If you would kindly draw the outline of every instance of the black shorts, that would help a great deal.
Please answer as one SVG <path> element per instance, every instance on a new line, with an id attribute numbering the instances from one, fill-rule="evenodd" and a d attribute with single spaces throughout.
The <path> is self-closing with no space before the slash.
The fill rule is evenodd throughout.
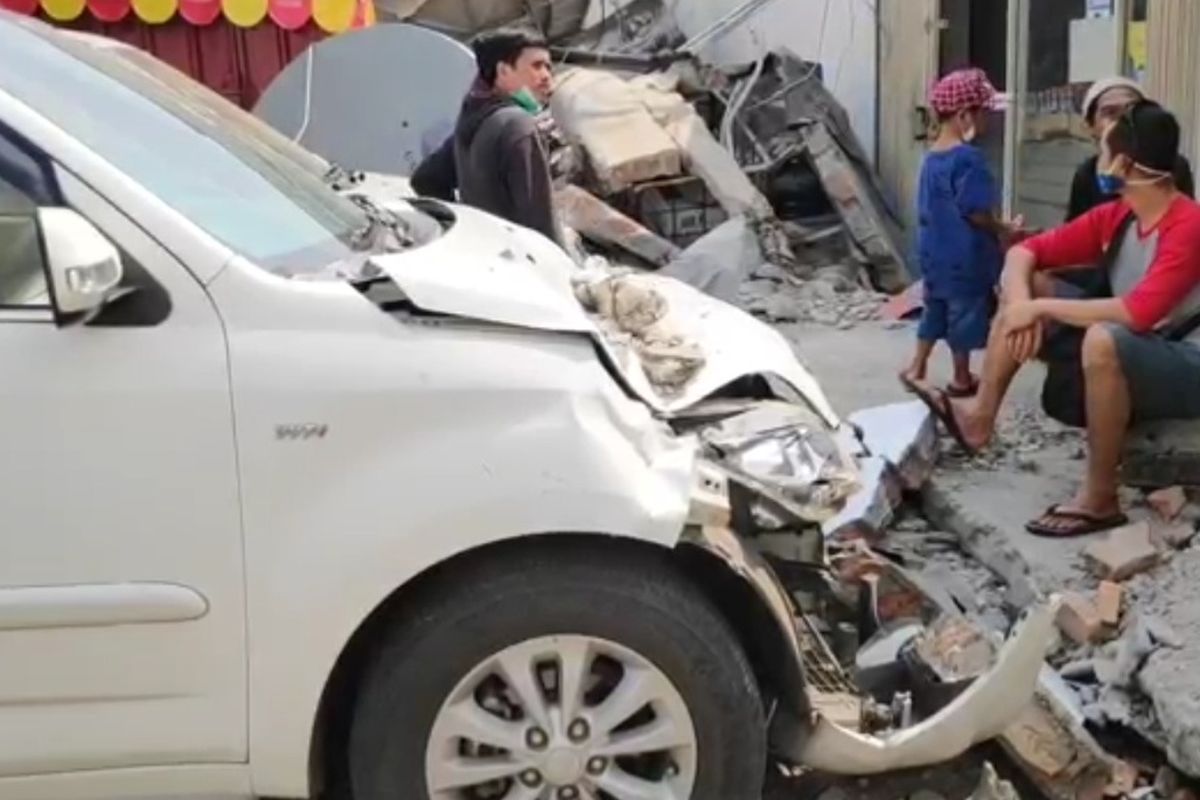
<path id="1" fill-rule="evenodd" d="M 1174 341 L 1156 333 L 1139 334 L 1122 325 L 1105 323 L 1116 345 L 1119 362 L 1129 387 L 1134 422 L 1200 418 L 1200 345 L 1189 341 Z M 1047 414 L 1065 424 L 1076 427 L 1086 427 L 1085 382 L 1082 363 L 1082 350 L 1085 330 L 1055 323 L 1048 326 L 1040 358 L 1047 364 L 1047 376 L 1043 387 L 1042 402 Z M 1103 294 L 1088 294 L 1076 283 L 1064 283 L 1056 286 L 1056 294 L 1061 297 L 1080 299 L 1111 296 L 1110 291 Z"/>

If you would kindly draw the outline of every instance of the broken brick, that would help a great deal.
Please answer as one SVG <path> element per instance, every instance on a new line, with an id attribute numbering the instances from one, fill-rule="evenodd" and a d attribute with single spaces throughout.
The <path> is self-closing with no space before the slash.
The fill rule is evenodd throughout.
<path id="1" fill-rule="evenodd" d="M 1066 771 L 1077 758 L 1077 749 L 1073 740 L 1063 727 L 1049 712 L 1035 704 L 1029 704 L 1011 726 L 1001 735 L 1001 744 L 1023 766 L 1027 765 L 1052 780 Z"/>
<path id="2" fill-rule="evenodd" d="M 1096 608 L 1101 623 L 1107 626 L 1116 626 L 1120 623 L 1123 595 L 1123 589 L 1121 585 L 1110 581 L 1104 581 L 1100 585 L 1097 593 Z"/>
<path id="3" fill-rule="evenodd" d="M 1187 503 L 1187 498 L 1183 488 L 1176 486 L 1155 491 L 1149 494 L 1146 499 L 1149 506 L 1155 510 L 1162 519 L 1169 521 L 1177 519 Z"/>
<path id="4" fill-rule="evenodd" d="M 1089 544 L 1084 550 L 1084 556 L 1092 562 L 1102 578 L 1112 581 L 1123 581 L 1139 573 L 1151 569 L 1159 563 L 1159 553 L 1152 543 L 1150 525 L 1145 522 L 1138 522 L 1112 531 L 1106 539 Z"/>
<path id="5" fill-rule="evenodd" d="M 1084 645 L 1098 640 L 1103 632 L 1103 623 L 1095 606 L 1086 598 L 1076 593 L 1065 593 L 1057 615 L 1057 622 L 1060 629 L 1065 635 L 1077 644 Z"/>

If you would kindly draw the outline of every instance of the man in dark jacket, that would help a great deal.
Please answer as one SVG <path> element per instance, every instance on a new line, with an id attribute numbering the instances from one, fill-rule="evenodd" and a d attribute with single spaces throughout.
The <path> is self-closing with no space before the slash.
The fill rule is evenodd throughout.
<path id="1" fill-rule="evenodd" d="M 536 116 L 552 90 L 551 57 L 545 41 L 525 31 L 504 30 L 482 34 L 473 44 L 479 73 L 462 105 L 454 136 L 422 162 L 411 180 L 416 193 L 451 200 L 457 187 L 461 201 L 538 232 L 561 244 L 561 238 L 553 207 L 553 192 L 545 147 L 540 138 Z"/>
<path id="2" fill-rule="evenodd" d="M 1094 82 L 1084 99 L 1081 110 L 1095 140 L 1098 144 L 1110 125 L 1119 119 L 1132 105 L 1147 98 L 1141 86 L 1130 78 L 1114 77 Z M 1072 221 L 1098 206 L 1119 198 L 1101 193 L 1097 181 L 1097 169 L 1098 155 L 1094 155 L 1082 162 L 1077 169 L 1072 182 L 1068 206 L 1067 221 Z M 1180 154 L 1176 159 L 1173 174 L 1176 188 L 1189 197 L 1195 198 L 1194 183 L 1192 169 L 1186 158 Z"/>

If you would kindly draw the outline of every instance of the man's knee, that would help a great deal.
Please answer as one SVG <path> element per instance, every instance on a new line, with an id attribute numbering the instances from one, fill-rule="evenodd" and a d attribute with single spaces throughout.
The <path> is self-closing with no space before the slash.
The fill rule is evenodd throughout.
<path id="1" fill-rule="evenodd" d="M 1082 349 L 1082 360 L 1085 371 L 1112 370 L 1120 370 L 1120 363 L 1114 326 L 1106 324 L 1097 324 L 1089 327 L 1085 334 Z"/>

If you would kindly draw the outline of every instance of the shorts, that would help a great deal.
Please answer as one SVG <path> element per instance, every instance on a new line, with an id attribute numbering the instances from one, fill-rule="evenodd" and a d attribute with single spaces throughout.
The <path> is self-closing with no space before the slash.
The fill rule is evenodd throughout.
<path id="1" fill-rule="evenodd" d="M 946 341 L 952 351 L 961 354 L 986 348 L 997 301 L 993 294 L 983 296 L 959 298 L 925 298 L 923 311 L 918 331 L 918 339 L 928 342 Z"/>
<path id="2" fill-rule="evenodd" d="M 1129 388 L 1134 423 L 1200 418 L 1200 345 L 1189 341 L 1174 341 L 1156 333 L 1139 334 L 1122 325 L 1107 322 L 1105 326 L 1113 337 L 1122 370 Z M 1078 427 L 1086 426 L 1085 385 L 1082 363 L 1083 329 L 1054 324 L 1048 327 L 1041 356 L 1048 369 L 1043 391 L 1043 405 L 1048 414 L 1063 423 Z M 1076 285 L 1060 284 L 1055 293 L 1061 297 L 1079 299 L 1089 297 Z"/>

